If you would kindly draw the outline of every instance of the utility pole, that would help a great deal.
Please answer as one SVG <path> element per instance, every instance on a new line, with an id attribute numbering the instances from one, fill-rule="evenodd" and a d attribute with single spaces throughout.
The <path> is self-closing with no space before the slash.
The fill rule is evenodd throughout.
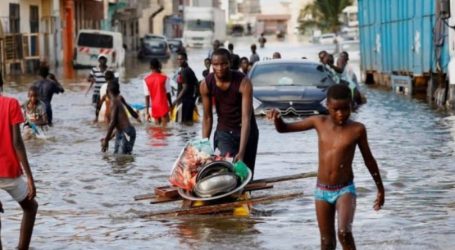
<path id="1" fill-rule="evenodd" d="M 74 0 L 65 0 L 64 5 L 64 21 L 65 25 L 64 30 L 64 37 L 63 35 L 64 41 L 63 47 L 64 51 L 64 62 L 65 66 L 67 66 L 71 64 L 73 57 L 73 50 L 74 46 L 73 42 L 74 26 Z"/>

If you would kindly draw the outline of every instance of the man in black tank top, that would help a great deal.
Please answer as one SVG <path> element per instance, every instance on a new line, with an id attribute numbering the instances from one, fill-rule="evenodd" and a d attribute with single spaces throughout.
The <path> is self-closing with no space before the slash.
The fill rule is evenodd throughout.
<path id="1" fill-rule="evenodd" d="M 230 70 L 230 54 L 228 50 L 224 49 L 217 49 L 213 54 L 211 62 L 214 72 L 209 74 L 201 83 L 200 90 L 203 106 L 202 138 L 209 138 L 211 134 L 213 120 L 212 103 L 215 102 L 216 112 L 218 117 L 218 121 L 214 136 L 214 147 L 219 149 L 221 155 L 234 157 L 234 161 L 242 160 L 254 172 L 259 133 L 255 119 L 252 105 L 253 91 L 251 81 L 241 72 Z"/>
<path id="2" fill-rule="evenodd" d="M 186 52 L 180 52 L 177 57 L 180 69 L 179 75 L 177 79 L 178 87 L 178 94 L 172 106 L 176 107 L 180 102 L 182 105 L 181 109 L 179 112 L 178 116 L 181 116 L 180 122 L 189 125 L 193 125 L 193 111 L 195 107 L 195 90 L 198 84 L 198 81 L 193 70 L 189 66 L 187 62 L 188 58 Z"/>

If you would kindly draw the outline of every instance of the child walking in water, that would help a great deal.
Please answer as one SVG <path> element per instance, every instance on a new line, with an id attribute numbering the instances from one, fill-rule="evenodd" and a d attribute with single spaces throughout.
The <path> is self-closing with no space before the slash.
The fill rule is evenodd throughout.
<path id="1" fill-rule="evenodd" d="M 131 154 L 134 146 L 136 136 L 136 132 L 135 128 L 131 125 L 124 107 L 123 97 L 120 96 L 119 84 L 114 81 L 108 83 L 107 94 L 109 94 L 111 115 L 108 130 L 105 138 L 101 140 L 102 151 L 106 152 L 108 148 L 108 144 L 109 140 L 113 137 L 114 129 L 116 129 L 116 136 L 114 152 L 116 154 Z"/>
<path id="2" fill-rule="evenodd" d="M 45 102 L 40 101 L 39 98 L 39 91 L 38 87 L 34 86 L 31 86 L 28 91 L 28 99 L 22 106 L 25 115 L 26 121 L 34 124 L 40 126 L 47 125 L 48 121 L 46 111 L 46 107 L 44 103 Z"/>
<path id="3" fill-rule="evenodd" d="M 45 103 L 39 100 L 39 89 L 35 86 L 30 86 L 28 93 L 28 99 L 22 106 L 26 122 L 24 124 L 24 129 L 22 135 L 24 140 L 29 139 L 34 135 L 39 134 L 38 127 L 42 127 L 48 124 L 48 120 L 46 111 L 46 107 Z"/>
<path id="4" fill-rule="evenodd" d="M 279 110 L 273 109 L 267 113 L 267 117 L 273 121 L 278 132 L 295 132 L 316 129 L 319 139 L 319 165 L 316 188 L 314 193 L 317 219 L 321 238 L 321 249 L 336 249 L 335 214 L 338 214 L 338 237 L 343 249 L 355 249 L 355 244 L 352 232 L 352 225 L 356 203 L 356 191 L 353 180 L 354 178 L 352 166 L 356 146 L 359 146 L 365 164 L 373 178 L 378 190 L 373 209 L 378 210 L 383 206 L 385 194 L 379 170 L 376 161 L 371 152 L 368 144 L 366 128 L 363 124 L 349 119 L 351 111 L 351 91 L 348 86 L 336 84 L 328 89 L 327 98 L 327 104 L 329 115 L 313 116 L 294 123 L 287 123 L 282 120 Z"/>

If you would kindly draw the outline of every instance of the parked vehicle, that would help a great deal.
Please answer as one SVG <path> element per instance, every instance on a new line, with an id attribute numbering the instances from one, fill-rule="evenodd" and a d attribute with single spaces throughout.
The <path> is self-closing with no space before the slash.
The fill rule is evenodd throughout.
<path id="1" fill-rule="evenodd" d="M 108 66 L 115 67 L 123 66 L 125 58 L 125 47 L 124 49 L 122 34 L 119 32 L 104 31 L 98 30 L 83 29 L 78 32 L 76 40 L 76 45 L 74 49 L 73 61 L 73 65 L 75 68 L 80 67 L 93 67 L 99 65 L 98 58 L 99 54 L 104 54 L 106 57 Z"/>
<path id="2" fill-rule="evenodd" d="M 449 105 L 455 106 L 455 33 L 455 5 L 448 0 L 433 0 L 408 2 L 412 5 L 403 5 L 403 1 L 390 1 L 386 4 L 382 4 L 382 1 L 370 0 L 358 0 L 358 9 L 363 11 L 358 12 L 361 54 L 361 67 L 362 79 L 368 83 L 378 83 L 382 85 L 391 86 L 395 92 L 412 93 L 426 91 L 429 99 L 435 99 L 437 103 L 444 104 L 448 101 Z"/>
<path id="3" fill-rule="evenodd" d="M 281 111 L 282 115 L 289 115 L 304 116 L 320 114 L 326 114 L 327 112 L 325 105 L 326 94 L 327 88 L 335 83 L 330 74 L 324 66 L 318 63 L 306 60 L 298 60 L 279 59 L 275 60 L 260 61 L 255 64 L 248 75 L 252 82 L 254 90 L 253 94 L 254 98 L 253 104 L 256 115 L 264 115 L 267 109 L 273 108 L 277 108 Z"/>
<path id="4" fill-rule="evenodd" d="M 212 43 L 215 39 L 220 40 L 222 43 L 226 38 L 226 23 L 224 10 L 216 8 L 210 7 L 185 7 L 184 10 L 184 22 L 183 37 L 184 43 L 191 47 L 210 47 Z"/>
<path id="5" fill-rule="evenodd" d="M 141 59 L 147 59 L 153 57 L 164 58 L 168 58 L 170 55 L 168 44 L 166 37 L 158 35 L 150 34 L 144 36 L 141 40 L 141 45 L 140 49 L 138 53 L 138 58 Z"/>
<path id="6" fill-rule="evenodd" d="M 337 38 L 336 35 L 337 34 L 331 33 L 325 33 L 320 36 L 318 40 L 320 44 L 333 44 L 335 43 Z"/>
<path id="7" fill-rule="evenodd" d="M 173 38 L 175 39 L 169 39 L 168 42 L 169 48 L 171 52 L 175 53 L 184 52 L 185 50 L 185 48 L 182 40 L 178 38 Z"/>
<path id="8" fill-rule="evenodd" d="M 232 37 L 233 36 L 237 36 L 235 37 L 242 36 L 244 35 L 244 31 L 245 29 L 243 25 L 239 24 L 236 24 L 232 25 L 230 32 Z"/>

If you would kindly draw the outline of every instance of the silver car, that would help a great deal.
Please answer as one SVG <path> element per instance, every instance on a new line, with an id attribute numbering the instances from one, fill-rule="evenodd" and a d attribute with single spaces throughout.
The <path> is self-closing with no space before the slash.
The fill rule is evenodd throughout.
<path id="1" fill-rule="evenodd" d="M 256 115 L 264 115 L 267 109 L 277 108 L 281 111 L 282 115 L 287 115 L 304 116 L 320 114 L 327 114 L 325 103 L 327 88 L 336 83 L 329 72 L 322 64 L 304 59 L 289 60 L 285 59 L 275 59 L 271 60 L 257 62 L 250 71 L 248 75 L 252 82 L 254 99 L 253 104 Z"/>

